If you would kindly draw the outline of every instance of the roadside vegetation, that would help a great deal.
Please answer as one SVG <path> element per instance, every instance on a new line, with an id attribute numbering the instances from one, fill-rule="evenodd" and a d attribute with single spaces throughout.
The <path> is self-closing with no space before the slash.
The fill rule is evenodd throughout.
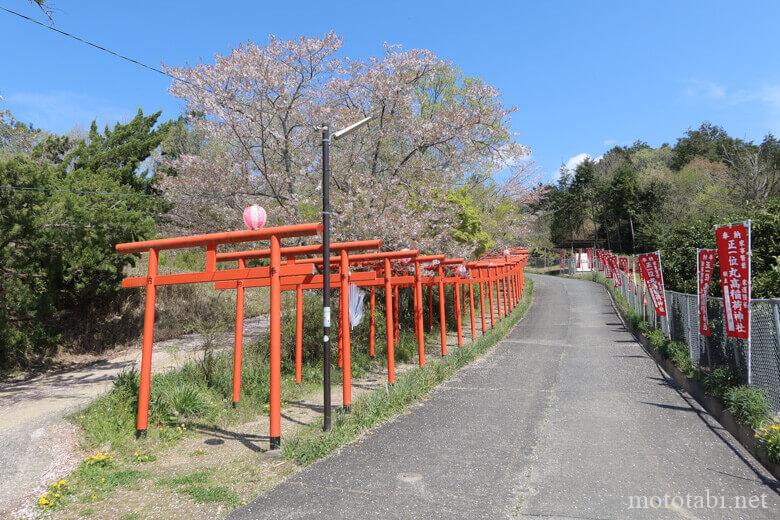
<path id="1" fill-rule="evenodd" d="M 255 497 L 300 467 L 326 455 L 375 426 L 403 412 L 409 404 L 426 396 L 435 386 L 494 345 L 524 315 L 531 301 L 533 284 L 527 280 L 522 301 L 511 314 L 473 343 L 468 342 L 442 359 L 437 356 L 439 345 L 438 320 L 434 320 L 433 332 L 425 334 L 430 355 L 424 368 L 413 368 L 398 374 L 395 386 L 388 392 L 383 388 L 357 396 L 350 414 L 335 413 L 332 431 L 322 434 L 320 418 L 288 430 L 283 443 L 285 457 L 279 461 L 244 447 L 229 456 L 213 454 L 208 443 L 202 444 L 212 431 L 233 438 L 243 438 L 243 431 L 256 429 L 257 420 L 268 420 L 268 337 L 244 345 L 241 403 L 235 408 L 231 407 L 232 383 L 232 350 L 222 351 L 208 339 L 202 360 L 190 362 L 178 369 L 153 376 L 149 429 L 145 438 L 134 438 L 139 377 L 135 370 L 119 375 L 112 389 L 72 418 L 82 429 L 85 458 L 75 471 L 50 485 L 37 499 L 37 508 L 59 518 L 81 518 L 125 509 L 114 503 L 117 496 L 132 497 L 143 495 L 146 502 L 174 496 L 183 505 L 211 507 L 221 515 Z M 294 302 L 286 296 L 283 303 L 282 380 L 283 410 L 291 403 L 309 399 L 321 390 L 320 328 L 321 294 L 313 292 L 304 296 L 303 383 L 294 384 Z M 356 381 L 371 371 L 382 370 L 386 361 L 383 307 L 376 307 L 376 357 L 368 357 L 368 317 L 352 330 L 352 374 Z M 397 363 L 415 362 L 417 351 L 414 335 L 403 331 L 413 328 L 411 308 L 401 305 L 401 331 L 395 350 Z M 454 305 L 447 305 L 448 332 L 455 331 Z M 463 305 L 464 332 L 470 320 L 467 305 Z M 341 382 L 341 370 L 332 370 L 333 384 Z M 401 291 L 402 302 L 411 303 L 411 295 Z"/>

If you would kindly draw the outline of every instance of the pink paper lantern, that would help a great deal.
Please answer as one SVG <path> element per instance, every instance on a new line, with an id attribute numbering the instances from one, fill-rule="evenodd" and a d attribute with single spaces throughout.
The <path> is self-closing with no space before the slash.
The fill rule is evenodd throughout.
<path id="1" fill-rule="evenodd" d="M 252 229 L 257 229 L 262 228 L 265 224 L 268 217 L 264 208 L 255 204 L 244 209 L 243 214 L 243 219 L 247 228 Z"/>

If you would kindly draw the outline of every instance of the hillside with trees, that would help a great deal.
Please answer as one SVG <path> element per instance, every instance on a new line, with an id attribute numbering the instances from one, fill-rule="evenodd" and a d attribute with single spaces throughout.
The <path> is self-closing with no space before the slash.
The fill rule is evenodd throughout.
<path id="1" fill-rule="evenodd" d="M 558 184 L 548 187 L 536 209 L 548 232 L 550 241 L 557 247 L 566 248 L 574 240 L 587 241 L 623 254 L 662 250 L 665 282 L 669 289 L 685 292 L 695 292 L 696 275 L 695 248 L 714 247 L 713 225 L 752 219 L 753 243 L 754 297 L 780 296 L 780 141 L 770 133 L 758 144 L 729 136 L 723 128 L 705 122 L 698 128 L 689 130 L 673 145 L 664 144 L 657 148 L 640 141 L 625 147 L 614 147 L 597 160 L 586 160 L 571 171 L 562 168 Z"/>

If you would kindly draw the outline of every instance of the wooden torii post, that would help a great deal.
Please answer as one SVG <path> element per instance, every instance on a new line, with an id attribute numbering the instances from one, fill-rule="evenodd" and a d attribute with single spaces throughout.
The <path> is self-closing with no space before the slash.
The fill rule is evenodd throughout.
<path id="1" fill-rule="evenodd" d="M 282 266 L 280 241 L 286 238 L 312 236 L 322 231 L 320 223 L 309 223 L 259 229 L 206 234 L 119 244 L 115 247 L 118 254 L 148 253 L 147 276 L 126 278 L 121 285 L 126 288 L 146 286 L 146 299 L 144 317 L 141 370 L 136 430 L 138 436 L 144 435 L 148 427 L 148 415 L 151 381 L 151 369 L 156 299 L 156 287 L 164 285 L 246 280 L 256 278 L 268 278 L 270 289 L 270 318 L 269 323 L 270 345 L 270 444 L 272 449 L 280 447 L 281 415 L 281 398 L 280 394 L 281 380 L 281 277 L 306 274 L 310 266 L 291 264 Z M 217 271 L 217 249 L 219 245 L 270 240 L 270 265 L 266 267 L 223 269 Z M 198 248 L 205 248 L 205 265 L 203 271 L 163 275 L 158 275 L 158 254 L 164 250 Z"/>

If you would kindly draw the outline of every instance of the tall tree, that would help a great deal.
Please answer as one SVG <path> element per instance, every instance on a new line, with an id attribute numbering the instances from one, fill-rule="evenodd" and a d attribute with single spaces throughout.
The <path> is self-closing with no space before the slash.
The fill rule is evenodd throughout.
<path id="1" fill-rule="evenodd" d="M 322 38 L 303 38 L 286 42 L 272 37 L 267 45 L 245 44 L 210 64 L 170 71 L 188 81 L 173 84 L 172 93 L 186 100 L 191 114 L 204 114 L 189 121 L 210 143 L 198 155 L 183 154 L 170 164 L 179 174 L 164 181 L 167 195 L 177 204 L 170 217 L 180 228 L 203 231 L 234 226 L 241 209 L 248 203 L 260 202 L 270 209 L 270 222 L 279 223 L 319 218 L 319 144 L 316 127 L 329 121 L 336 129 L 373 113 L 376 117 L 368 126 L 334 145 L 332 153 L 334 230 L 336 237 L 345 239 L 379 235 L 388 247 L 402 247 L 412 244 L 425 248 L 452 252 L 451 232 L 457 225 L 456 209 L 448 198 L 449 191 L 463 183 L 467 173 L 484 172 L 488 177 L 498 170 L 515 165 L 528 151 L 512 139 L 506 120 L 513 110 L 500 103 L 497 90 L 477 79 L 463 77 L 455 67 L 426 50 L 402 50 L 388 45 L 384 55 L 364 61 L 338 59 L 341 39 L 331 32 Z"/>
<path id="2" fill-rule="evenodd" d="M 62 324 L 88 321 L 91 326 L 98 326 L 122 300 L 116 297 L 124 268 L 136 262 L 134 257 L 114 254 L 115 243 L 151 238 L 155 232 L 155 220 L 165 208 L 162 199 L 154 193 L 154 176 L 141 166 L 160 144 L 165 128 L 154 128 L 159 114 L 144 116 L 140 111 L 132 121 L 101 132 L 93 125 L 88 142 L 79 143 L 63 156 L 57 142 L 46 140 L 37 147 L 33 159 L 19 154 L 0 159 L 0 185 L 13 187 L 0 190 L 0 368 L 28 362 L 51 353 L 58 343 Z M 88 343 L 93 339 L 86 334 L 81 340 Z"/>

